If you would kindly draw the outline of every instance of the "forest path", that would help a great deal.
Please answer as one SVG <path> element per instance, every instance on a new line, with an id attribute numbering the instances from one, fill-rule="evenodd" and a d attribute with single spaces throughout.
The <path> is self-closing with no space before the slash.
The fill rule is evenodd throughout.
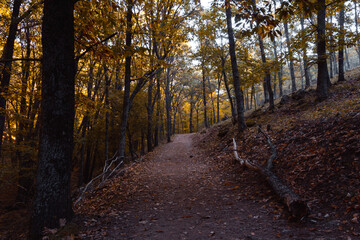
<path id="1" fill-rule="evenodd" d="M 111 186 L 104 189 L 93 198 L 84 203 L 79 212 L 85 226 L 80 236 L 84 239 L 157 239 L 171 240 L 180 239 L 310 239 L 316 239 L 312 232 L 279 216 L 273 208 L 269 207 L 268 199 L 243 199 L 241 195 L 244 189 L 237 177 L 241 174 L 237 171 L 225 172 L 218 167 L 215 161 L 211 160 L 204 151 L 194 146 L 194 134 L 175 135 L 172 142 L 158 147 L 149 155 L 147 160 L 138 164 L 122 177 L 115 180 Z"/>

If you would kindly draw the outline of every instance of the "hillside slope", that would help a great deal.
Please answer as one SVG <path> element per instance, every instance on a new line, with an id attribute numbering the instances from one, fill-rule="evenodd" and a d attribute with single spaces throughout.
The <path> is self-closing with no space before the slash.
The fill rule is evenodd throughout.
<path id="1" fill-rule="evenodd" d="M 345 232 L 355 236 L 360 236 L 359 222 L 360 218 L 360 82 L 359 69 L 347 73 L 347 82 L 335 83 L 330 92 L 330 98 L 322 102 L 316 102 L 315 90 L 299 91 L 282 99 L 273 112 L 268 112 L 264 107 L 247 115 L 247 121 L 249 128 L 242 135 L 237 135 L 236 126 L 233 126 L 229 120 L 203 132 L 200 145 L 209 151 L 213 157 L 220 161 L 227 162 L 234 158 L 232 151 L 232 138 L 236 137 L 240 157 L 264 164 L 271 154 L 270 147 L 263 136 L 258 133 L 257 126 L 261 125 L 265 129 L 277 148 L 278 156 L 274 163 L 274 171 L 278 177 L 304 199 L 308 202 L 311 212 L 307 221 L 319 223 L 330 223 L 334 225 L 329 231 L 336 231 L 340 234 Z M 240 169 L 239 174 L 246 187 L 245 196 L 252 198 L 263 195 L 263 185 L 268 186 L 258 173 L 247 169 Z M 287 212 L 281 210 L 283 216 L 287 218 Z M 280 200 L 276 199 L 275 204 L 277 205 Z M 280 204 L 279 209 L 285 208 Z"/>

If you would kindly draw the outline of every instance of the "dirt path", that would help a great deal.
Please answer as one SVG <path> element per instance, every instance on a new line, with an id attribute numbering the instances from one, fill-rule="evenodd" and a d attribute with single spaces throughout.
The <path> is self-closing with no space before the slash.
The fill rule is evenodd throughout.
<path id="1" fill-rule="evenodd" d="M 329 225 L 323 232 L 313 231 L 311 224 L 304 225 L 292 223 L 286 219 L 278 216 L 281 215 L 268 204 L 269 198 L 244 199 L 244 187 L 236 171 L 225 172 L 218 167 L 214 161 L 210 161 L 206 153 L 194 147 L 193 140 L 194 135 L 187 134 L 183 135 L 176 135 L 173 142 L 160 146 L 151 154 L 147 160 L 139 164 L 122 178 L 115 180 L 113 184 L 85 202 L 78 210 L 82 222 L 85 226 L 80 236 L 85 239 L 162 239 L 166 240 L 179 239 L 272 239 L 319 239 L 336 226 Z M 329 236 L 325 239 L 336 239 Z"/>

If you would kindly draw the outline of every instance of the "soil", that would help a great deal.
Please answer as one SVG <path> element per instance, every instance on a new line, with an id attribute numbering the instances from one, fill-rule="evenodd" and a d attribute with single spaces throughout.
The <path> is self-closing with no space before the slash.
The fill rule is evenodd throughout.
<path id="1" fill-rule="evenodd" d="M 307 218 L 299 222 L 292 220 L 267 185 L 258 174 L 244 168 L 232 161 L 224 161 L 221 157 L 206 149 L 206 138 L 200 134 L 175 135 L 172 142 L 161 146 L 147 156 L 145 160 L 135 165 L 123 176 L 113 179 L 111 184 L 90 194 L 78 207 L 76 211 L 78 215 L 76 221 L 81 227 L 79 237 L 83 239 L 227 239 L 322 239 L 350 239 L 354 237 L 349 233 L 338 231 L 339 222 L 324 218 Z"/>

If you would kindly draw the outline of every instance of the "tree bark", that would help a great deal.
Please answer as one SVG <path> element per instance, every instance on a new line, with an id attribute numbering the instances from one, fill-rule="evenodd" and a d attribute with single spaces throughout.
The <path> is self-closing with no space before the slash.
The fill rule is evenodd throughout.
<path id="1" fill-rule="evenodd" d="M 301 25 L 302 34 L 303 46 L 302 50 L 303 52 L 303 66 L 305 78 L 305 88 L 311 87 L 310 86 L 310 81 L 309 70 L 307 54 L 306 53 L 307 49 L 307 45 L 305 37 L 304 17 L 303 15 L 302 15 L 300 19 Z"/>
<path id="2" fill-rule="evenodd" d="M 5 96 L 7 92 L 9 86 L 11 75 L 12 65 L 12 61 L 7 61 L 0 64 L 0 72 L 1 70 L 0 79 L 1 84 L 0 91 L 0 109 L 2 110 L 0 114 L 0 158 L 1 158 L 3 135 L 5 127 L 5 120 L 6 112 L 5 114 L 6 106 L 6 100 Z M 14 0 L 13 6 L 13 10 L 11 16 L 11 20 L 9 28 L 9 32 L 6 41 L 1 58 L 1 60 L 9 59 L 11 60 L 13 58 L 14 46 L 18 25 L 18 19 L 19 15 L 20 7 L 22 3 L 22 0 Z"/>
<path id="3" fill-rule="evenodd" d="M 357 5 L 357 0 L 354 0 L 354 5 L 355 17 L 354 15 L 355 19 L 355 24 L 356 34 L 358 37 L 359 32 L 358 27 L 358 20 Z M 357 44 L 356 49 L 358 56 L 359 64 L 360 66 L 360 40 L 357 40 Z"/>
<path id="4" fill-rule="evenodd" d="M 266 89 L 263 90 L 268 92 L 269 102 L 269 110 L 273 110 L 274 108 L 274 98 L 272 89 L 271 84 L 271 76 L 269 70 L 266 70 L 265 73 L 264 82 L 266 86 Z M 259 34 L 258 38 L 261 54 L 262 61 L 265 65 L 267 63 L 266 58 L 263 41 L 262 40 Z"/>
<path id="5" fill-rule="evenodd" d="M 147 136 L 147 144 L 148 152 L 152 152 L 153 148 L 153 142 L 152 140 L 153 136 L 152 131 L 153 133 L 153 99 L 152 95 L 153 89 L 153 78 L 151 78 L 149 79 L 148 92 L 148 99 L 147 108 L 148 116 Z"/>
<path id="6" fill-rule="evenodd" d="M 193 100 L 194 102 L 193 95 L 194 95 L 191 91 L 190 96 L 190 114 L 189 121 L 190 133 L 193 133 L 193 112 L 194 104 Z"/>
<path id="7" fill-rule="evenodd" d="M 167 142 L 170 142 L 171 140 L 172 131 L 171 124 L 171 105 L 170 86 L 170 68 L 167 69 L 167 70 L 165 82 L 165 92 L 166 110 L 166 118 L 167 138 Z"/>
<path id="8" fill-rule="evenodd" d="M 341 2 L 340 5 L 341 11 L 340 9 L 339 18 L 340 33 L 339 42 L 339 47 L 338 58 L 339 70 L 338 81 L 343 81 L 345 80 L 344 71 L 344 44 L 345 46 L 344 39 L 344 33 L 345 35 L 344 29 L 345 15 L 345 11 L 344 2 Z"/>
<path id="9" fill-rule="evenodd" d="M 159 133 L 160 127 L 159 129 L 160 113 L 161 99 L 160 82 L 160 75 L 159 78 L 157 80 L 157 102 L 156 117 L 155 132 L 155 136 L 154 145 L 155 147 L 159 145 Z"/>
<path id="10" fill-rule="evenodd" d="M 74 95 L 75 82 L 74 80 L 76 71 L 74 49 L 74 1 L 70 0 L 44 0 L 42 31 L 43 63 L 42 104 L 41 107 L 41 130 L 39 146 L 39 155 L 36 188 L 36 193 L 31 221 L 30 234 L 30 239 L 40 239 L 43 231 L 44 227 L 55 228 L 59 228 L 59 219 L 64 219 L 68 222 L 73 216 L 70 187 L 70 178 L 73 147 L 74 105 L 75 104 Z"/>
<path id="11" fill-rule="evenodd" d="M 34 163 L 29 154 L 24 154 L 24 152 L 18 149 L 16 154 L 18 159 L 19 165 L 19 178 L 18 185 L 22 187 L 18 188 L 17 197 L 17 202 L 22 202 L 26 203 L 29 199 L 31 195 L 31 189 L 33 186 L 34 172 L 33 174 Z M 26 97 L 27 93 L 27 86 L 30 74 L 30 61 L 24 61 L 22 70 L 23 74 L 21 81 L 21 89 L 20 112 L 20 116 L 18 133 L 16 138 L 16 142 L 18 146 L 24 143 L 25 137 L 24 135 L 26 131 L 30 126 L 24 121 L 29 121 L 26 119 L 27 105 Z M 25 28 L 26 42 L 26 51 L 25 58 L 30 58 L 31 52 L 31 45 L 30 32 L 28 24 Z"/>
<path id="12" fill-rule="evenodd" d="M 203 97 L 204 113 L 204 124 L 205 128 L 208 128 L 209 126 L 207 116 L 207 106 L 206 89 L 206 82 L 205 67 L 204 60 L 202 60 L 202 93 Z"/>
<path id="13" fill-rule="evenodd" d="M 318 100 L 322 101 L 328 97 L 328 89 L 329 87 L 328 82 L 330 81 L 328 72 L 326 52 L 326 32 L 325 28 L 326 24 L 326 7 L 325 0 L 318 0 L 319 5 L 317 11 L 318 11 L 317 18 L 318 25 L 317 28 L 317 36 L 316 43 L 317 47 L 318 67 L 317 87 L 316 92 L 317 90 L 317 96 Z"/>
<path id="14" fill-rule="evenodd" d="M 222 65 L 222 73 L 226 90 L 230 104 L 231 108 L 232 118 L 234 122 L 236 119 L 236 115 L 234 105 L 232 99 L 231 92 L 229 87 L 226 73 L 225 68 L 225 59 L 222 55 L 221 59 Z"/>
<path id="15" fill-rule="evenodd" d="M 238 130 L 240 133 L 244 130 L 246 129 L 246 125 L 244 115 L 244 103 L 243 94 L 242 90 L 240 86 L 240 81 L 237 63 L 235 48 L 235 43 L 234 36 L 231 19 L 232 15 L 231 11 L 230 0 L 225 0 L 226 15 L 227 21 L 227 28 L 229 40 L 229 49 L 231 60 L 232 69 L 233 77 L 233 82 L 235 91 L 237 110 L 237 116 Z"/>
<path id="16" fill-rule="evenodd" d="M 126 37 L 125 42 L 126 46 L 125 69 L 124 93 L 123 102 L 123 108 L 121 125 L 120 130 L 120 137 L 119 148 L 118 153 L 121 161 L 125 156 L 126 129 L 128 121 L 130 108 L 130 100 L 131 70 L 132 52 L 131 48 L 132 44 L 132 21 L 133 11 L 132 13 L 133 4 L 132 0 L 127 0 L 126 28 Z"/>
<path id="17" fill-rule="evenodd" d="M 290 38 L 289 33 L 288 24 L 285 20 L 284 25 L 284 26 L 286 41 L 288 50 L 289 66 L 290 73 L 291 77 L 291 86 L 292 92 L 295 92 L 297 90 L 296 85 L 296 81 L 294 69 L 293 60 L 293 55 L 291 47 Z M 281 4 L 283 1 L 281 0 Z"/>

